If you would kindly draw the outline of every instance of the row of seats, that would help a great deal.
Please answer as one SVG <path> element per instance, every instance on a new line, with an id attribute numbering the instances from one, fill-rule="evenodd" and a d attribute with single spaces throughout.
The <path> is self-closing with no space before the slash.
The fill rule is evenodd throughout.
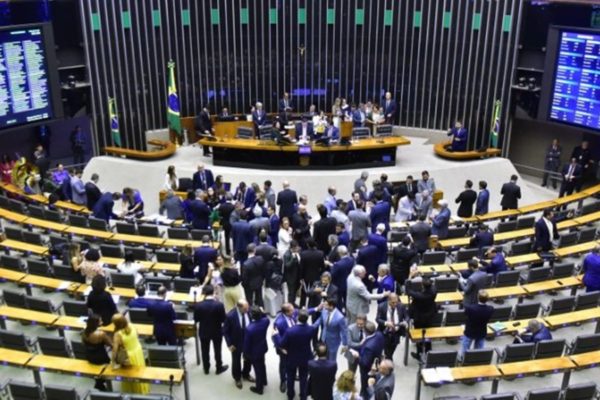
<path id="1" fill-rule="evenodd" d="M 557 387 L 534 389 L 529 390 L 523 398 L 517 392 L 507 392 L 495 394 L 489 394 L 481 396 L 480 400 L 594 400 L 598 398 L 600 394 L 597 389 L 597 384 L 593 382 L 574 384 L 570 385 L 563 390 Z M 477 400 L 477 398 L 472 396 L 445 396 L 441 397 L 435 397 L 434 400 Z"/>

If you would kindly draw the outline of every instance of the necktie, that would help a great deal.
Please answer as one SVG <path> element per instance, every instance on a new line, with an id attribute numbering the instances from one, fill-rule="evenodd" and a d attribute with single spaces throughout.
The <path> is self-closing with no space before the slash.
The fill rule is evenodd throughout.
<path id="1" fill-rule="evenodd" d="M 241 314 L 242 324 L 242 335 L 245 331 L 246 327 L 246 318 L 245 314 Z"/>
<path id="2" fill-rule="evenodd" d="M 391 321 L 395 326 L 395 311 L 396 311 L 395 307 L 392 307 L 391 310 Z"/>
<path id="3" fill-rule="evenodd" d="M 330 324 L 332 319 L 333 313 L 334 312 L 329 312 L 326 324 L 326 325 L 328 328 Z"/>
<path id="4" fill-rule="evenodd" d="M 573 171 L 574 168 L 573 165 L 571 165 L 568 172 L 568 176 L 567 174 L 569 180 L 572 179 Z"/>
<path id="5" fill-rule="evenodd" d="M 408 187 L 408 191 L 409 193 L 412 192 L 412 186 L 413 185 L 409 184 L 406 186 Z"/>
<path id="6" fill-rule="evenodd" d="M 364 334 L 362 328 L 360 331 L 359 337 L 359 341 L 362 341 L 364 338 Z"/>

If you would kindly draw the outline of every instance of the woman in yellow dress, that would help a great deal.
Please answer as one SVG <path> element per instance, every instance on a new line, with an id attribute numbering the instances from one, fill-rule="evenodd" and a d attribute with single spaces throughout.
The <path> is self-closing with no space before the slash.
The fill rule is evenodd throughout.
<path id="1" fill-rule="evenodd" d="M 112 353 L 113 362 L 115 362 L 118 350 L 122 345 L 127 353 L 131 366 L 138 367 L 144 367 L 145 363 L 144 354 L 135 329 L 131 326 L 126 318 L 122 314 L 118 313 L 113 316 L 112 321 L 114 325 L 114 333 Z M 149 394 L 149 384 L 145 383 L 126 381 L 122 381 L 121 386 L 121 391 L 130 393 Z"/>

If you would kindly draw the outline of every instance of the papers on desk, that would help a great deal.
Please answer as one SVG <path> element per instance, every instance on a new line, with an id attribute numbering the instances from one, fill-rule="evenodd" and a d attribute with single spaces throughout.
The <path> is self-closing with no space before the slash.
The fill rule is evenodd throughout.
<path id="1" fill-rule="evenodd" d="M 454 380 L 452 373 L 450 368 L 446 367 L 439 367 L 437 368 L 433 368 L 423 369 L 421 372 L 423 381 L 427 384 L 437 384 L 447 382 L 453 382 Z"/>
<path id="2" fill-rule="evenodd" d="M 172 225 L 175 221 L 159 214 L 153 214 L 151 215 L 143 217 L 139 219 L 144 222 L 153 222 L 157 224 L 170 225 Z"/>
<path id="3" fill-rule="evenodd" d="M 167 291 L 166 295 L 165 300 L 169 301 L 173 295 L 174 291 L 170 290 L 172 291 Z"/>
<path id="4" fill-rule="evenodd" d="M 71 286 L 71 282 L 67 281 L 63 281 L 58 285 L 57 289 L 58 291 L 62 291 L 67 289 Z"/>
<path id="5" fill-rule="evenodd" d="M 111 296 L 112 298 L 114 303 L 117 304 L 118 304 L 118 303 L 120 299 L 120 295 L 116 294 L 112 294 Z"/>
<path id="6" fill-rule="evenodd" d="M 490 328 L 495 332 L 493 333 L 497 334 L 507 329 L 505 324 L 501 322 L 498 321 L 490 325 Z"/>

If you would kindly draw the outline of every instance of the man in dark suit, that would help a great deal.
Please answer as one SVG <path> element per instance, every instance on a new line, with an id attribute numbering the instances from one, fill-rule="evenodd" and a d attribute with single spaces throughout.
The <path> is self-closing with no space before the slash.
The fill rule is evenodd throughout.
<path id="1" fill-rule="evenodd" d="M 367 321 L 365 325 L 365 337 L 358 351 L 352 350 L 354 357 L 358 358 L 358 363 L 360 372 L 361 384 L 361 388 L 360 393 L 363 398 L 368 398 L 368 383 L 369 373 L 375 361 L 381 357 L 385 344 L 385 340 L 383 334 L 377 330 L 375 323 Z"/>
<path id="2" fill-rule="evenodd" d="M 240 219 L 232 224 L 231 231 L 231 236 L 233 243 L 234 256 L 235 260 L 243 264 L 248 257 L 247 246 L 254 241 L 254 234 L 252 228 L 246 219 L 247 215 L 247 211 L 243 209 L 240 212 Z"/>
<path id="3" fill-rule="evenodd" d="M 377 322 L 379 331 L 383 333 L 385 338 L 384 353 L 386 359 L 393 359 L 393 355 L 400 341 L 401 337 L 406 335 L 406 330 L 409 319 L 407 310 L 400 302 L 398 295 L 391 293 L 385 301 L 379 304 L 377 311 L 376 322 Z"/>
<path id="4" fill-rule="evenodd" d="M 221 303 L 214 298 L 214 289 L 212 285 L 208 284 L 202 287 L 203 300 L 195 305 L 194 310 L 194 321 L 197 325 L 202 355 L 202 361 L 205 374 L 209 374 L 210 364 L 210 357 L 209 357 L 211 341 L 213 345 L 216 368 L 216 374 L 218 375 L 224 372 L 228 369 L 228 365 L 223 365 L 222 358 L 222 341 L 223 337 L 222 326 L 226 318 L 225 309 L 222 303 Z"/>
<path id="5" fill-rule="evenodd" d="M 580 191 L 584 182 L 589 178 L 591 174 L 592 168 L 594 162 L 591 157 L 591 153 L 589 148 L 589 144 L 587 140 L 584 140 L 581 145 L 574 148 L 571 155 L 571 158 L 576 158 L 578 163 L 582 170 L 581 173 L 581 177 L 576 183 L 576 191 Z"/>
<path id="6" fill-rule="evenodd" d="M 236 307 L 229 312 L 226 317 L 223 326 L 223 334 L 227 346 L 231 353 L 232 363 L 232 375 L 238 388 L 242 389 L 242 379 L 252 382 L 254 382 L 254 378 L 250 376 L 251 366 L 247 359 L 243 359 L 243 367 L 242 364 L 242 356 L 244 340 L 246 329 L 250 323 L 248 312 L 249 306 L 246 300 L 242 299 L 237 302 Z"/>
<path id="7" fill-rule="evenodd" d="M 234 195 L 234 199 L 242 203 L 245 209 L 250 213 L 253 206 L 254 207 L 256 200 L 256 194 L 252 187 L 248 187 L 245 182 L 241 181 L 235 191 Z"/>
<path id="8" fill-rule="evenodd" d="M 223 107 L 221 113 L 218 114 L 218 121 L 232 121 L 237 120 L 237 117 L 236 117 L 230 113 L 227 107 Z"/>
<path id="9" fill-rule="evenodd" d="M 265 355 L 268 350 L 268 346 L 266 337 L 269 324 L 269 319 L 259 306 L 253 306 L 250 313 L 252 322 L 248 325 L 244 338 L 243 351 L 244 357 L 250 361 L 255 372 L 256 378 L 255 386 L 249 387 L 252 392 L 258 394 L 263 394 L 263 389 L 267 382 L 265 359 Z"/>
<path id="10" fill-rule="evenodd" d="M 95 205 L 98 201 L 102 195 L 100 190 L 97 185 L 99 178 L 98 174 L 93 173 L 90 180 L 85 185 L 85 190 L 87 201 L 87 206 L 88 210 L 93 210 Z"/>
<path id="11" fill-rule="evenodd" d="M 204 230 L 209 229 L 209 219 L 211 211 L 207 204 L 202 200 L 202 193 L 197 190 L 195 199 L 189 203 L 189 209 L 192 216 L 192 225 L 193 229 L 199 229 Z"/>
<path id="12" fill-rule="evenodd" d="M 535 224 L 535 239 L 533 248 L 535 252 L 547 252 L 551 251 L 553 247 L 552 240 L 558 239 L 559 235 L 556 223 L 554 220 L 554 212 L 550 209 L 545 209 L 542 216 Z"/>
<path id="13" fill-rule="evenodd" d="M 308 307 L 316 307 L 328 299 L 337 302 L 339 295 L 339 291 L 337 287 L 332 283 L 331 272 L 326 271 L 321 274 L 320 280 L 314 283 L 309 292 Z M 316 313 L 313 318 L 314 321 L 319 317 L 320 313 Z"/>
<path id="14" fill-rule="evenodd" d="M 386 92 L 385 97 L 382 104 L 382 107 L 386 124 L 394 124 L 396 116 L 396 110 L 397 106 L 396 101 L 392 99 L 392 95 L 391 92 Z"/>
<path id="15" fill-rule="evenodd" d="M 371 227 L 371 232 L 374 233 L 378 224 L 382 224 L 386 227 L 383 233 L 385 236 L 389 230 L 389 225 L 391 206 L 389 202 L 383 200 L 382 196 L 382 192 L 377 192 L 374 197 L 376 203 L 371 209 L 370 213 Z"/>
<path id="16" fill-rule="evenodd" d="M 467 305 L 464 310 L 466 318 L 464 333 L 462 340 L 462 354 L 469 350 L 473 341 L 475 350 L 484 348 L 485 338 L 487 335 L 487 325 L 494 311 L 494 307 L 485 304 L 490 299 L 486 290 L 480 290 L 478 294 L 478 302 L 475 304 Z"/>
<path id="17" fill-rule="evenodd" d="M 480 255 L 482 255 L 483 249 L 494 244 L 494 236 L 493 232 L 489 230 L 487 225 L 481 223 L 477 232 L 472 236 L 470 240 L 469 247 L 474 248 L 478 248 L 480 251 Z"/>
<path id="18" fill-rule="evenodd" d="M 104 220 L 109 223 L 110 218 L 117 218 L 117 215 L 113 213 L 114 201 L 121 199 L 121 194 L 117 192 L 111 193 L 106 191 L 100 198 L 95 205 L 92 213 L 93 217 Z"/>
<path id="19" fill-rule="evenodd" d="M 418 190 L 416 182 L 415 183 L 412 175 L 408 175 L 406 178 L 405 182 L 401 183 L 398 190 L 398 194 L 397 198 L 399 199 L 403 197 L 408 195 L 408 193 L 413 193 L 415 196 L 418 192 Z"/>
<path id="20" fill-rule="evenodd" d="M 559 197 L 567 196 L 572 194 L 575 189 L 576 185 L 579 180 L 581 176 L 581 167 L 577 163 L 577 159 L 572 157 L 570 164 L 564 166 L 561 173 L 562 175 L 562 180 L 559 193 Z"/>
<path id="21" fill-rule="evenodd" d="M 197 117 L 195 122 L 195 126 L 197 134 L 201 135 L 205 135 L 214 136 L 214 127 L 213 129 L 210 113 L 207 107 L 203 107 L 201 111 Z M 209 146 L 203 145 L 203 152 L 204 156 L 208 156 L 211 154 Z"/>
<path id="22" fill-rule="evenodd" d="M 300 246 L 305 250 L 308 246 L 308 241 L 313 239 L 311 238 L 310 231 L 311 217 L 308 215 L 305 204 L 299 204 L 297 208 L 297 212 L 292 216 L 291 222 L 291 226 L 293 230 L 293 238 L 299 242 Z"/>
<path id="23" fill-rule="evenodd" d="M 313 123 L 309 122 L 307 117 L 303 116 L 301 122 L 296 124 L 295 128 L 296 136 L 296 140 L 300 142 L 308 142 L 314 139 L 314 134 Z"/>
<path id="24" fill-rule="evenodd" d="M 252 120 L 254 124 L 255 130 L 255 134 L 258 135 L 259 129 L 260 126 L 264 126 L 267 122 L 266 118 L 266 114 L 264 110 L 263 111 L 263 106 L 261 102 L 257 102 L 252 112 Z"/>
<path id="25" fill-rule="evenodd" d="M 308 318 L 308 312 L 304 309 L 299 311 L 298 316 L 298 323 L 287 330 L 281 341 L 281 349 L 287 356 L 286 364 L 287 374 L 287 396 L 289 400 L 293 400 L 295 395 L 294 383 L 296 374 L 298 372 L 300 383 L 300 400 L 307 400 L 307 385 L 308 363 L 312 356 L 311 342 L 315 339 L 318 327 L 307 324 Z"/>
<path id="26" fill-rule="evenodd" d="M 427 216 L 421 213 L 418 217 L 418 222 L 410 227 L 409 232 L 413 240 L 415 248 L 419 254 L 423 254 L 429 247 L 429 239 L 431 235 L 431 225 L 425 222 Z"/>
<path id="27" fill-rule="evenodd" d="M 246 297 L 250 305 L 257 305 L 261 307 L 264 305 L 262 293 L 262 289 L 266 275 L 266 268 L 264 259 L 260 256 L 255 255 L 255 245 L 251 242 L 247 247 L 248 258 L 242 265 L 242 285 L 244 289 Z"/>
<path id="28" fill-rule="evenodd" d="M 316 348 L 317 359 L 308 361 L 308 371 L 309 375 L 308 382 L 308 394 L 315 400 L 332 400 L 333 390 L 337 368 L 336 362 L 327 359 L 328 351 L 327 345 L 323 343 L 319 343 Z"/>
<path id="29" fill-rule="evenodd" d="M 470 274 L 467 279 L 461 278 L 461 286 L 463 290 L 463 307 L 477 303 L 479 291 L 485 288 L 487 281 L 487 274 L 484 270 L 484 266 L 483 268 L 476 259 L 470 259 L 467 263 Z"/>
<path id="30" fill-rule="evenodd" d="M 312 239 L 308 239 L 308 248 L 300 252 L 300 279 L 302 287 L 301 293 L 300 304 L 301 308 L 305 306 L 307 297 L 314 285 L 319 279 L 325 267 L 324 262 L 324 253 L 316 248 L 316 242 Z"/>
<path id="31" fill-rule="evenodd" d="M 196 249 L 194 253 L 194 265 L 199 268 L 196 276 L 199 282 L 204 282 L 205 279 L 208 272 L 209 263 L 214 263 L 218 255 L 218 251 L 211 245 L 210 239 L 208 235 L 203 235 L 201 246 Z"/>
<path id="32" fill-rule="evenodd" d="M 374 232 L 369 234 L 367 240 L 368 240 L 368 244 L 374 246 L 378 250 L 377 264 L 387 263 L 388 259 L 388 248 L 386 234 L 386 229 L 384 223 L 380 223 L 376 225 Z"/>
<path id="33" fill-rule="evenodd" d="M 212 171 L 210 169 L 206 169 L 204 164 L 200 163 L 197 167 L 197 172 L 193 173 L 192 180 L 193 189 L 196 190 L 200 189 L 204 191 L 208 190 L 208 188 L 214 186 L 214 179 Z"/>
<path id="34" fill-rule="evenodd" d="M 292 216 L 295 212 L 298 201 L 297 195 L 295 191 L 291 189 L 289 183 L 286 179 L 283 183 L 283 190 L 278 193 L 276 203 L 279 207 L 279 218 L 287 217 L 291 220 Z"/>
<path id="35" fill-rule="evenodd" d="M 283 254 L 283 274 L 284 280 L 287 286 L 287 301 L 292 304 L 296 304 L 296 296 L 300 283 L 300 254 L 301 248 L 296 240 L 292 240 L 290 243 L 290 248 Z"/>
<path id="36" fill-rule="evenodd" d="M 457 119 L 454 127 L 449 129 L 447 133 L 448 136 L 452 136 L 452 142 L 450 147 L 451 151 L 456 152 L 463 152 L 467 150 L 468 140 L 468 131 L 463 125 L 461 120 Z"/>
<path id="37" fill-rule="evenodd" d="M 147 310 L 150 305 L 154 302 L 154 299 L 147 298 L 145 297 L 146 293 L 145 285 L 141 284 L 135 287 L 136 297 L 130 300 L 126 305 L 130 308 L 139 308 Z"/>
<path id="38" fill-rule="evenodd" d="M 442 199 L 438 201 L 439 208 L 439 212 L 432 219 L 432 234 L 438 236 L 439 239 L 443 239 L 447 238 L 451 214 L 450 210 L 448 206 L 448 200 Z"/>
<path id="39" fill-rule="evenodd" d="M 353 127 L 363 127 L 365 126 L 367 117 L 365 109 L 365 105 L 364 103 L 360 103 L 358 107 L 353 111 L 352 116 Z"/>
<path id="40" fill-rule="evenodd" d="M 473 206 L 477 199 L 477 194 L 472 188 L 473 184 L 471 180 L 467 180 L 465 183 L 465 190 L 459 194 L 459 196 L 455 199 L 455 203 L 459 204 L 457 215 L 462 218 L 470 218 L 473 214 Z"/>
<path id="41" fill-rule="evenodd" d="M 149 315 L 153 318 L 153 334 L 159 345 L 176 345 L 175 327 L 174 322 L 177 317 L 172 303 L 166 301 L 167 289 L 165 286 L 161 286 L 157 292 L 159 298 L 150 305 L 147 310 Z"/>
<path id="42" fill-rule="evenodd" d="M 376 277 L 378 276 L 377 271 L 378 273 L 379 259 L 379 252 L 378 248 L 373 245 L 369 245 L 368 238 L 363 238 L 361 241 L 356 260 L 356 263 L 365 267 L 367 273 L 367 277 L 371 276 Z M 365 282 L 369 291 L 373 288 L 373 283 L 370 281 Z"/>
<path id="43" fill-rule="evenodd" d="M 558 170 L 561 164 L 561 156 L 562 148 L 559 144 L 558 139 L 553 139 L 552 144 L 548 148 L 546 152 L 544 166 L 544 171 L 542 183 L 542 187 L 546 186 L 548 182 L 548 177 L 552 174 L 552 180 L 553 188 L 556 189 L 557 185 L 557 180 Z"/>
<path id="44" fill-rule="evenodd" d="M 395 378 L 393 372 L 394 363 L 390 360 L 384 360 L 379 364 L 378 373 L 373 377 L 369 378 L 368 383 L 368 390 L 369 399 L 378 400 L 385 400 L 392 399 L 395 385 Z"/>
<path id="45" fill-rule="evenodd" d="M 281 308 L 281 312 L 277 316 L 274 321 L 272 339 L 280 359 L 279 365 L 280 387 L 281 393 L 285 393 L 287 386 L 287 354 L 281 350 L 281 342 L 288 329 L 297 324 L 298 311 L 294 307 L 293 303 L 284 303 Z"/>
<path id="46" fill-rule="evenodd" d="M 518 179 L 517 175 L 512 175 L 510 180 L 511 181 L 502 185 L 501 192 L 502 198 L 501 202 L 502 210 L 514 209 L 518 209 L 518 201 L 521 197 L 521 192 L 520 188 L 516 183 Z"/>
<path id="47" fill-rule="evenodd" d="M 343 245 L 338 245 L 338 254 L 340 259 L 332 265 L 331 270 L 332 282 L 338 289 L 338 308 L 342 311 L 345 307 L 345 303 L 347 292 L 347 279 L 351 272 L 355 264 L 354 258 L 350 255 L 349 255 L 347 247 Z"/>
<path id="48" fill-rule="evenodd" d="M 393 248 L 390 266 L 391 272 L 396 282 L 396 292 L 400 293 L 402 287 L 409 276 L 411 266 L 418 263 L 418 253 L 414 246 L 410 235 L 406 235 L 402 240 L 401 245 L 396 246 Z"/>
<path id="49" fill-rule="evenodd" d="M 328 241 L 329 235 L 335 235 L 336 231 L 337 220 L 335 218 L 326 216 L 328 215 L 327 208 L 322 204 L 318 204 L 317 208 L 320 218 L 313 226 L 313 237 L 316 243 L 318 249 L 324 252 L 324 254 L 329 254 L 331 249 Z"/>
<path id="50" fill-rule="evenodd" d="M 488 213 L 489 207 L 489 191 L 487 188 L 487 181 L 479 181 L 479 192 L 477 196 L 475 215 L 482 215 Z"/>
<path id="51" fill-rule="evenodd" d="M 285 92 L 279 102 L 279 120 L 282 125 L 288 125 L 290 115 L 293 110 L 293 106 L 290 98 L 289 93 Z"/>

